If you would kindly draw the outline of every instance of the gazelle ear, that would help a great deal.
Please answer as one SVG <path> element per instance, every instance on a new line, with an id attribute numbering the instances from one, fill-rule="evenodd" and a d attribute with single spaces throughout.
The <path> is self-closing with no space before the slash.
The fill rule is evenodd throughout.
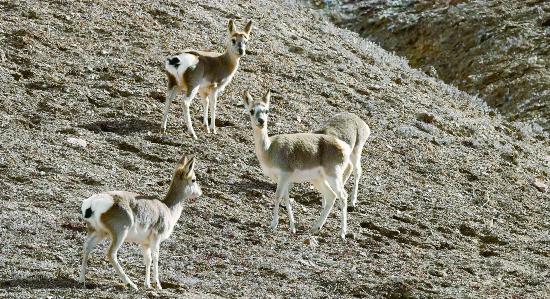
<path id="1" fill-rule="evenodd" d="M 253 101 L 253 99 L 251 95 L 247 89 L 243 94 L 243 102 L 245 105 L 245 110 L 252 105 Z"/>
<path id="2" fill-rule="evenodd" d="M 195 164 L 196 160 L 195 156 L 191 156 L 191 157 L 187 159 L 189 160 L 188 162 L 185 166 L 184 168 L 186 172 L 187 175 L 193 171 L 194 169 Z"/>
<path id="3" fill-rule="evenodd" d="M 250 34 L 252 27 L 252 21 L 249 21 L 246 26 L 245 25 L 244 31 L 247 35 L 251 35 Z"/>
<path id="4" fill-rule="evenodd" d="M 270 104 L 271 95 L 271 92 L 269 89 L 264 97 L 263 101 L 266 105 L 268 108 Z"/>
<path id="5" fill-rule="evenodd" d="M 180 167 L 186 165 L 188 161 L 188 157 L 185 155 L 183 155 L 178 162 L 178 167 Z"/>
<path id="6" fill-rule="evenodd" d="M 228 29 L 230 34 L 234 34 L 232 33 L 236 32 L 236 29 L 235 24 L 233 19 L 230 19 L 228 23 Z"/>

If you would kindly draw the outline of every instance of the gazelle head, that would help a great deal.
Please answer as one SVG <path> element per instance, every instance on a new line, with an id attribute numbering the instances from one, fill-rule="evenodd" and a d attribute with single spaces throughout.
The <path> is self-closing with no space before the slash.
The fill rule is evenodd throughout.
<path id="1" fill-rule="evenodd" d="M 196 160 L 194 156 L 183 156 L 178 163 L 174 174 L 172 182 L 172 186 L 179 188 L 183 188 L 183 193 L 185 198 L 193 199 L 198 197 L 202 195 L 201 188 L 197 182 L 194 167 Z"/>
<path id="2" fill-rule="evenodd" d="M 262 129 L 267 126 L 268 117 L 271 94 L 272 93 L 268 90 L 265 96 L 259 100 L 254 100 L 248 91 L 245 91 L 243 98 L 244 103 L 247 108 L 251 118 L 252 125 L 257 128 Z"/>
<path id="3" fill-rule="evenodd" d="M 252 21 L 248 22 L 243 31 L 237 31 L 235 25 L 234 20 L 229 20 L 228 26 L 229 34 L 229 38 L 227 46 L 229 51 L 238 57 L 244 56 L 246 52 L 246 45 L 248 41 L 252 27 Z"/>

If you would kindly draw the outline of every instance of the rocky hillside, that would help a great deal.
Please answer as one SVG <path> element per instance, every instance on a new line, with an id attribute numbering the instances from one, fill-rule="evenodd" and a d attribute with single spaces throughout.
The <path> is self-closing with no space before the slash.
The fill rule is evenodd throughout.
<path id="1" fill-rule="evenodd" d="M 428 74 L 437 77 L 473 95 L 478 95 L 486 100 L 490 106 L 495 107 L 512 120 L 533 120 L 546 130 L 550 130 L 550 2 L 542 0 L 499 0 L 471 1 L 467 0 L 435 1 L 418 0 L 410 1 L 382 1 L 374 0 L 364 1 L 346 0 L 334 10 L 336 22 L 357 32 L 378 43 L 386 49 L 408 58 L 412 66 L 424 69 Z"/>
<path id="2" fill-rule="evenodd" d="M 90 298 L 181 296 L 342 298 L 359 297 L 416 298 L 439 297 L 544 297 L 549 293 L 550 237 L 550 202 L 547 189 L 550 172 L 549 136 L 521 123 L 510 123 L 475 98 L 408 66 L 406 61 L 344 29 L 337 28 L 315 11 L 294 2 L 253 1 L 239 4 L 227 1 L 49 1 L 0 1 L 0 83 L 0 236 L 0 297 L 15 298 L 53 297 Z M 268 231 L 274 186 L 261 172 L 255 156 L 249 118 L 243 112 L 239 97 L 246 88 L 256 97 L 269 88 L 274 91 L 270 133 L 311 131 L 338 111 L 352 111 L 367 121 L 373 132 L 364 152 L 358 207 L 348 215 L 350 235 L 345 243 L 338 237 L 339 212 L 334 210 L 320 234 L 312 236 L 307 232 L 320 212 L 320 196 L 306 184 L 295 185 L 290 195 L 296 200 L 297 235 L 290 235 L 284 210 L 279 231 Z M 165 194 L 174 165 L 182 154 L 198 154 L 198 178 L 205 196 L 185 204 L 182 216 L 171 238 L 161 245 L 160 275 L 164 290 L 126 291 L 104 256 L 105 242 L 92 254 L 86 290 L 76 282 L 85 230 L 80 214 L 80 201 L 96 192 L 123 189 L 160 197 Z M 239 72 L 219 100 L 219 133 L 208 136 L 200 126 L 200 105 L 195 101 L 192 111 L 200 141 L 194 142 L 183 129 L 180 101 L 173 105 L 167 136 L 159 132 L 166 83 L 162 66 L 165 57 L 187 47 L 223 50 L 227 19 L 236 17 L 239 27 L 248 19 L 255 21 L 248 55 L 243 58 Z M 140 248 L 124 244 L 118 257 L 129 276 L 141 287 L 144 275 Z"/>

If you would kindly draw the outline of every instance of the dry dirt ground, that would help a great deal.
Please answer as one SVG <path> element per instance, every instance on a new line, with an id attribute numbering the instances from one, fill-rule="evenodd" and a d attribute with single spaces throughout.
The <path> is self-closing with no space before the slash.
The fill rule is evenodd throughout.
<path id="1" fill-rule="evenodd" d="M 541 298 L 549 296 L 550 262 L 550 200 L 543 184 L 548 184 L 550 171 L 549 137 L 531 129 L 529 124 L 508 122 L 481 101 L 407 66 L 407 62 L 346 30 L 338 29 L 315 11 L 294 2 L 253 1 L 239 4 L 220 1 L 98 1 L 0 1 L 0 80 L 1 84 L 0 109 L 0 297 L 18 298 L 39 297 L 174 297 L 181 296 L 342 298 L 359 297 L 422 298 L 492 297 L 497 298 Z M 358 207 L 349 214 L 349 238 L 344 242 L 338 238 L 339 212 L 333 211 L 320 235 L 312 236 L 307 232 L 320 211 L 320 196 L 306 184 L 295 186 L 290 195 L 296 199 L 297 235 L 290 235 L 284 209 L 279 231 L 268 231 L 274 186 L 261 172 L 254 153 L 249 119 L 240 105 L 240 96 L 246 88 L 258 96 L 270 88 L 274 91 L 270 133 L 311 131 L 336 112 L 353 111 L 367 121 L 373 132 L 364 152 Z M 165 290 L 126 291 L 104 256 L 105 242 L 92 254 L 86 290 L 76 283 L 85 228 L 79 213 L 81 200 L 99 191 L 122 189 L 163 197 L 174 166 L 181 154 L 198 154 L 198 177 L 205 196 L 186 203 L 180 220 L 171 238 L 161 245 L 161 280 Z M 248 18 L 254 20 L 252 39 L 238 73 L 219 101 L 219 134 L 208 135 L 201 129 L 199 100 L 192 105 L 199 141 L 195 142 L 184 132 L 179 100 L 173 107 L 166 137 L 159 132 L 166 83 L 162 67 L 165 57 L 187 47 L 223 50 L 227 18 L 237 18 L 241 27 Z M 144 274 L 140 249 L 135 245 L 124 245 L 118 257 L 129 276 L 141 286 Z M 71 137 L 86 141 L 85 147 L 69 142 Z"/>
<path id="2" fill-rule="evenodd" d="M 534 120 L 546 130 L 550 131 L 550 1 L 544 0 L 453 0 L 443 1 L 423 0 L 401 1 L 369 0 L 332 0 L 339 5 L 330 5 L 328 10 L 336 22 L 360 33 L 386 49 L 408 58 L 411 66 L 422 68 L 428 73 L 454 85 L 471 94 L 478 94 L 494 107 L 513 120 Z"/>

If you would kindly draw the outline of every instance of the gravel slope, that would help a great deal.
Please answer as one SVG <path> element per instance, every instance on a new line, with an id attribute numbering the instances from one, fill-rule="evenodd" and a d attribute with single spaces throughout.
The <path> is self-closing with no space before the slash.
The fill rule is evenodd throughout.
<path id="1" fill-rule="evenodd" d="M 343 0 L 341 6 L 333 10 L 333 18 L 337 23 L 360 33 L 388 50 L 408 58 L 412 66 L 424 69 L 429 75 L 437 77 L 467 92 L 484 98 L 490 106 L 495 108 L 512 120 L 534 121 L 546 131 L 550 130 L 550 53 L 548 49 L 550 42 L 550 2 L 542 0 L 486 0 L 480 1 L 462 0 L 440 1 L 418 0 L 411 1 Z"/>
<path id="2" fill-rule="evenodd" d="M 253 1 L 237 5 L 221 1 L 174 1 L 130 3 L 115 0 L 86 3 L 78 1 L 0 1 L 0 40 L 4 46 L 0 53 L 0 189 L 0 236 L 0 297 L 163 297 L 181 296 L 342 298 L 361 297 L 418 298 L 435 297 L 546 297 L 549 291 L 550 238 L 550 200 L 541 183 L 548 184 L 550 169 L 549 136 L 520 123 L 510 124 L 481 101 L 409 67 L 405 61 L 343 29 L 336 28 L 315 11 L 291 2 Z M 261 172 L 254 153 L 251 128 L 239 99 L 245 88 L 257 96 L 269 88 L 274 91 L 270 129 L 271 134 L 314 130 L 335 112 L 352 111 L 367 121 L 374 133 L 365 148 L 358 208 L 349 214 L 349 229 L 353 234 L 345 243 L 338 238 L 339 212 L 334 211 L 319 235 L 311 237 L 308 231 L 320 211 L 320 196 L 306 184 L 295 186 L 290 195 L 296 199 L 297 235 L 289 235 L 284 211 L 279 230 L 272 234 L 268 229 L 274 185 Z M 79 214 L 80 202 L 93 193 L 121 188 L 161 197 L 166 193 L 172 168 L 182 154 L 198 154 L 198 177 L 205 196 L 185 204 L 182 216 L 171 238 L 161 245 L 161 281 L 165 290 L 125 291 L 104 256 L 105 242 L 91 255 L 88 290 L 76 283 L 85 228 Z M 243 58 L 238 74 L 219 100 L 219 134 L 207 135 L 200 127 L 200 105 L 195 101 L 193 111 L 199 142 L 193 142 L 183 129 L 180 101 L 173 105 L 167 137 L 159 133 L 166 84 L 161 64 L 165 57 L 187 47 L 222 50 L 227 18 L 238 18 L 240 27 L 250 18 L 255 22 L 249 54 Z M 118 257 L 129 276 L 141 286 L 144 274 L 139 246 L 124 245 Z M 85 148 L 68 141 L 70 137 L 86 141 Z"/>

